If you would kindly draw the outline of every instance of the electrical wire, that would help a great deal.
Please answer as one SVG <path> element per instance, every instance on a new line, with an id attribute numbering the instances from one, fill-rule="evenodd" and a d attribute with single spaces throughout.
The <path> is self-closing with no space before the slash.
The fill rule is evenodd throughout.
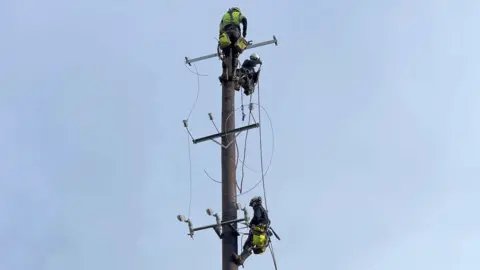
<path id="1" fill-rule="evenodd" d="M 238 167 L 237 164 L 240 162 L 246 168 L 255 173 L 260 173 L 259 171 L 252 168 L 246 164 L 247 163 L 243 161 L 240 159 L 239 161 L 239 152 L 237 140 L 235 140 L 235 144 L 237 145 L 236 158 L 235 156 L 236 162 L 236 168 Z M 228 115 L 226 121 L 228 121 L 231 116 L 236 112 L 242 109 L 241 105 L 240 107 L 238 107 Z M 217 180 L 216 180 L 209 175 L 208 176 L 208 172 L 205 171 L 208 177 L 213 181 L 217 183 L 221 183 L 221 181 Z M 272 162 L 273 156 L 273 152 L 270 158 L 269 164 L 273 163 Z M 250 115 L 254 121 L 255 123 L 255 117 L 251 113 L 250 111 Z M 214 125 L 218 133 L 221 133 L 218 129 L 214 123 Z M 249 103 L 253 105 L 258 105 L 258 103 L 251 103 L 253 102 Z M 272 129 L 272 133 L 273 131 L 273 127 L 271 122 L 270 122 Z M 267 166 L 267 170 L 268 172 L 268 168 L 271 166 Z M 227 144 L 231 142 L 227 141 L 228 142 Z M 271 117 L 269 120 L 271 121 Z"/>
<path id="2" fill-rule="evenodd" d="M 192 73 L 198 76 L 210 76 L 207 74 L 201 74 L 197 72 L 199 71 L 194 71 L 190 69 L 187 65 L 187 63 L 184 63 L 185 67 Z M 194 67 L 196 67 L 195 63 L 194 65 L 193 63 Z"/>
<path id="3" fill-rule="evenodd" d="M 239 192 L 242 193 L 244 177 L 245 175 L 245 163 L 247 147 L 247 142 L 248 138 L 249 130 L 246 131 L 244 146 L 243 157 L 241 174 L 241 178 Z M 250 125 L 252 116 L 251 110 L 250 109 L 249 111 L 249 116 L 247 125 Z M 243 97 L 242 100 L 242 118 L 244 117 L 243 110 Z M 252 94 L 250 97 L 250 104 L 252 103 Z M 240 156 L 238 152 L 238 157 Z M 249 110 L 250 108 L 250 106 L 249 104 Z M 237 148 L 238 150 L 238 145 Z"/>
<path id="4" fill-rule="evenodd" d="M 192 106 L 190 110 L 186 120 L 188 121 L 197 103 L 200 93 L 200 76 L 209 76 L 204 74 L 200 74 L 199 75 L 198 70 L 195 64 L 193 64 L 194 68 L 195 68 L 195 72 L 190 69 L 185 62 L 185 67 L 191 72 L 196 75 L 197 79 L 197 92 L 196 97 Z"/>
<path id="5" fill-rule="evenodd" d="M 190 191 L 189 198 L 188 215 L 188 219 L 190 219 L 191 212 L 191 208 L 193 197 L 193 186 L 192 167 L 191 149 L 190 142 L 190 137 L 188 133 L 187 136 L 188 151 L 189 161 L 189 182 L 190 188 L 189 193 Z"/>
<path id="6" fill-rule="evenodd" d="M 244 151 L 242 163 L 242 173 L 240 186 L 236 183 L 239 193 L 237 197 L 248 193 L 255 189 L 261 182 L 262 184 L 264 193 L 266 209 L 268 209 L 267 204 L 265 185 L 265 177 L 272 163 L 274 154 L 274 131 L 271 119 L 267 111 L 260 103 L 260 84 L 259 81 L 257 87 L 258 103 L 252 103 L 252 96 L 250 96 L 250 106 L 255 104 L 266 113 L 269 120 L 272 132 L 272 154 L 266 170 L 264 170 L 263 157 L 263 146 L 261 129 L 261 125 L 259 126 L 260 146 L 261 172 L 261 179 L 251 188 L 244 192 L 243 193 L 244 169 L 245 167 L 250 168 L 245 164 L 248 135 L 248 129 L 246 132 L 244 147 Z M 195 71 L 192 71 L 185 63 L 185 67 L 191 72 L 197 76 L 197 95 L 188 115 L 187 120 L 189 119 L 197 103 L 200 93 L 200 76 L 209 76 L 207 75 L 198 73 L 198 69 L 194 63 Z M 188 142 L 190 173 L 190 194 L 189 213 L 193 196 L 193 189 L 191 157 L 190 140 Z M 243 105 L 243 94 L 242 97 L 242 106 L 236 109 L 230 113 L 225 121 L 225 125 L 233 114 L 238 110 L 241 109 L 243 114 L 244 103 Z M 237 142 L 235 141 L 237 152 L 235 166 L 237 169 L 240 155 Z M 217 183 L 221 183 L 221 181 L 216 180 L 208 174 L 206 170 L 203 172 L 213 181 Z M 248 125 L 250 125 L 251 119 L 252 117 L 255 121 L 250 109 Z M 261 123 L 261 113 L 259 109 L 258 122 Z M 226 144 L 230 143 L 228 140 Z M 219 129 L 214 125 L 217 130 Z M 189 135 L 191 137 L 190 132 Z"/>
<path id="7" fill-rule="evenodd" d="M 275 145 L 275 140 L 273 122 L 267 110 L 261 105 L 257 103 L 253 102 L 251 104 L 256 106 L 262 110 L 266 115 L 269 120 L 270 124 L 270 127 L 272 135 L 272 152 L 269 161 L 268 165 L 265 169 L 263 173 L 259 172 L 256 173 L 262 173 L 262 178 L 264 178 L 267 174 L 272 164 L 274 155 Z M 244 195 L 248 193 L 249 193 L 255 189 L 262 183 L 262 179 L 260 179 L 254 186 L 245 191 L 238 194 L 237 193 L 237 197 Z M 210 180 L 221 184 L 222 182 L 213 178 L 205 169 L 204 172 Z M 238 107 L 228 115 L 226 121 L 230 120 L 229 119 L 236 111 L 241 110 L 241 107 Z M 242 162 L 242 160 L 239 161 L 243 164 L 245 164 L 245 168 L 246 168 L 254 172 L 256 171 L 246 165 L 246 163 Z M 253 114 L 252 117 L 254 119 Z"/>
<path id="8" fill-rule="evenodd" d="M 235 168 L 237 169 L 239 161 L 240 161 L 239 149 L 237 141 L 235 141 L 236 149 L 236 153 Z M 213 120 L 211 120 L 218 134 L 220 131 Z M 247 168 L 253 171 L 256 171 L 250 168 L 243 162 L 243 165 Z M 222 183 L 221 182 L 221 181 L 213 180 L 216 182 Z"/>
<path id="9" fill-rule="evenodd" d="M 188 133 L 187 142 L 188 146 L 189 166 L 189 200 L 188 213 L 188 217 L 190 220 L 191 211 L 191 207 L 193 199 L 193 181 L 192 170 L 193 172 L 192 166 L 191 147 L 190 145 L 192 136 L 187 127 L 187 135 Z M 209 75 L 197 73 L 199 72 L 195 64 L 193 64 L 194 68 L 195 68 L 195 72 L 188 68 L 187 64 L 185 62 L 185 67 L 191 72 L 197 76 L 197 92 L 196 97 L 187 117 L 187 118 L 184 122 L 186 126 L 187 124 L 189 119 L 195 107 L 199 97 L 200 93 L 200 76 L 207 76 Z"/>
<path id="10" fill-rule="evenodd" d="M 251 192 L 252 191 L 259 185 L 263 182 L 262 181 L 267 174 L 271 166 L 273 159 L 275 147 L 275 135 L 272 121 L 270 115 L 269 115 L 267 110 L 261 105 L 257 103 L 251 103 L 255 105 L 256 105 L 263 110 L 269 120 L 272 134 L 272 152 L 270 160 L 268 165 L 265 170 L 262 174 L 262 179 L 259 180 L 255 185 L 246 191 L 243 192 L 237 195 L 237 197 L 244 195 Z"/>
<path id="11" fill-rule="evenodd" d="M 187 120 L 188 121 L 195 107 L 199 97 L 200 91 L 200 76 L 208 76 L 208 74 L 202 74 L 198 73 L 198 70 L 195 64 L 193 64 L 195 69 L 195 71 L 191 70 L 187 65 L 188 64 L 184 63 L 185 66 L 189 71 L 197 76 L 197 95 L 193 105 L 188 115 Z M 236 167 L 237 169 L 240 156 L 239 153 L 238 144 L 239 143 L 235 142 L 236 146 L 236 154 L 235 169 Z M 204 173 L 213 181 L 217 183 L 221 183 L 221 181 L 216 180 L 208 174 L 208 173 L 204 168 Z M 255 171 L 248 166 L 246 166 L 245 161 L 245 157 L 241 165 L 253 171 Z M 214 126 L 218 133 L 220 133 L 220 132 L 218 128 L 212 120 L 212 122 Z M 243 95 L 242 97 L 242 106 L 241 108 L 243 113 Z M 243 179 L 244 171 L 243 173 L 242 171 L 242 181 Z M 193 140 L 193 138 L 189 131 L 190 136 Z M 252 100 L 252 96 L 251 95 L 250 100 L 251 101 Z M 250 118 L 251 114 L 249 114 Z M 240 186 L 239 189 L 241 190 Z M 244 170 L 243 168 L 241 169 Z"/>

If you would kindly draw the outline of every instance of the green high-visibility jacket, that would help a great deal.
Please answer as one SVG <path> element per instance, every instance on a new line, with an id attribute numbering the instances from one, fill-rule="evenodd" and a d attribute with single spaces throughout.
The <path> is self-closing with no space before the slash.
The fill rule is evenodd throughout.
<path id="1" fill-rule="evenodd" d="M 244 25 L 243 26 L 243 32 L 246 32 L 247 28 L 247 20 L 245 16 L 241 13 L 237 11 L 232 11 L 234 12 L 228 11 L 230 12 L 225 13 L 220 23 L 219 27 L 219 31 L 220 33 L 224 30 L 226 26 L 233 25 L 240 27 L 240 24 Z"/>

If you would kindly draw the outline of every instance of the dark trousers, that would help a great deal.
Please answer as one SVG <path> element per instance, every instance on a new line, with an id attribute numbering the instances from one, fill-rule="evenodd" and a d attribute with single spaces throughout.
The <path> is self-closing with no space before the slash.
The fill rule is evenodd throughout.
<path id="1" fill-rule="evenodd" d="M 236 43 L 239 39 L 241 35 L 240 30 L 239 28 L 235 26 L 230 26 L 232 27 L 228 27 L 224 30 L 227 35 L 228 35 L 231 42 L 231 46 L 227 47 L 228 48 L 223 49 L 223 54 L 228 57 L 230 54 L 230 52 L 231 50 L 235 57 L 238 53 L 235 48 L 235 45 Z"/>
<path id="2" fill-rule="evenodd" d="M 241 67 L 243 68 L 238 69 L 237 73 L 240 77 L 240 84 L 243 89 L 244 87 L 245 93 L 246 95 L 250 95 L 255 90 L 253 89 L 258 80 L 258 75 L 253 68 L 245 68 Z"/>
<path id="3" fill-rule="evenodd" d="M 222 50 L 225 57 L 227 58 L 231 56 L 232 56 L 232 68 L 235 69 L 238 64 L 238 59 L 239 53 L 236 48 L 235 44 L 239 39 L 241 35 L 241 34 L 240 30 L 238 26 L 229 26 L 231 27 L 226 27 L 224 31 L 228 35 L 231 42 L 230 46 Z M 225 66 L 222 67 L 225 68 Z"/>
<path id="4" fill-rule="evenodd" d="M 252 246 L 253 237 L 253 233 L 251 232 L 250 232 L 244 244 L 243 249 L 244 250 L 249 250 Z"/>

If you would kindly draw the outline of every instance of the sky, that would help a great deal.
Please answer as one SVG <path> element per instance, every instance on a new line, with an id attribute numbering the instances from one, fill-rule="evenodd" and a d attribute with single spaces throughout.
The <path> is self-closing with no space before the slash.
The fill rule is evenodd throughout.
<path id="1" fill-rule="evenodd" d="M 478 215 L 480 166 L 479 49 L 480 2 L 471 0 L 259 1 L 170 1 L 130 0 L 116 1 L 2 0 L 0 4 L 0 270 L 97 270 L 221 269 L 221 243 L 212 230 L 199 232 L 192 241 L 187 235 L 187 226 L 176 221 L 176 214 L 189 215 L 195 226 L 214 222 L 204 213 L 207 207 L 221 212 L 221 186 L 205 176 L 204 169 L 215 179 L 220 180 L 220 148 L 213 141 L 191 146 L 192 176 L 190 183 L 188 136 L 181 121 L 187 118 L 198 93 L 197 76 L 184 67 L 184 56 L 194 57 L 215 52 L 219 19 L 230 6 L 240 6 L 250 23 L 247 38 L 259 43 L 276 35 L 280 44 L 254 49 L 264 62 L 260 84 L 261 102 L 271 119 L 261 111 L 264 162 L 268 164 L 273 152 L 272 164 L 265 178 L 268 207 L 272 225 L 283 240 L 273 242 L 279 269 L 398 270 L 408 269 L 467 270 L 479 268 L 480 219 Z M 196 64 L 201 79 L 198 100 L 188 122 L 195 138 L 216 132 L 207 115 L 211 111 L 218 126 L 221 112 L 220 61 L 214 58 Z M 244 187 L 252 187 L 261 177 L 258 129 L 248 135 Z M 274 269 L 269 252 L 262 256 L 251 256 L 244 269 Z M 244 205 L 254 195 L 264 196 L 261 187 L 237 198 Z M 245 134 L 239 135 L 239 148 L 243 154 Z M 237 113 L 237 126 L 246 124 Z M 237 108 L 241 105 L 240 93 L 236 94 Z M 254 51 L 245 51 L 243 59 Z"/>

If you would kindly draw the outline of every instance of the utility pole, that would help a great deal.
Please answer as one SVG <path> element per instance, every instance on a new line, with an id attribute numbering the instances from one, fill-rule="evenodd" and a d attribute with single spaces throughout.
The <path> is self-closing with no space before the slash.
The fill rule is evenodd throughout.
<path id="1" fill-rule="evenodd" d="M 178 215 L 177 220 L 188 223 L 189 235 L 193 238 L 194 232 L 211 228 L 215 231 L 217 235 L 222 241 L 222 270 L 238 270 L 238 266 L 233 262 L 232 257 L 233 253 L 238 254 L 238 236 L 240 235 L 237 224 L 240 223 L 248 224 L 249 220 L 247 206 L 242 207 L 236 200 L 237 195 L 236 170 L 235 162 L 236 156 L 236 150 L 235 146 L 236 136 L 241 132 L 250 129 L 259 127 L 260 123 L 250 125 L 238 128 L 235 127 L 235 93 L 234 84 L 232 80 L 227 80 L 222 83 L 222 104 L 221 131 L 222 132 L 197 139 L 194 139 L 188 128 L 188 123 L 184 119 L 184 126 L 187 130 L 192 138 L 194 144 L 210 140 L 215 142 L 221 146 L 222 184 L 222 213 L 221 218 L 215 213 L 211 209 L 207 209 L 207 214 L 216 218 L 216 223 L 211 225 L 194 228 L 191 220 L 187 219 L 183 215 Z M 272 40 L 254 44 L 250 41 L 246 49 L 250 49 L 270 44 L 278 45 L 276 37 L 274 35 Z M 221 56 L 217 53 L 191 59 L 185 58 L 185 63 L 191 65 L 191 63 L 211 58 Z M 244 211 L 244 217 L 239 219 L 236 212 L 240 210 Z M 222 137 L 221 144 L 214 139 Z M 209 114 L 210 120 L 213 121 L 213 115 Z"/>
<path id="2" fill-rule="evenodd" d="M 236 138 L 235 134 L 231 133 L 222 137 L 222 144 L 227 146 L 230 142 L 234 142 L 230 147 L 221 149 L 222 173 L 222 220 L 233 220 L 237 219 L 237 209 L 235 209 L 236 201 L 236 170 L 235 165 L 236 149 L 234 145 Z M 222 132 L 230 131 L 235 129 L 235 92 L 233 82 L 229 80 L 224 82 L 222 85 Z M 222 240 L 222 270 L 237 270 L 238 266 L 231 259 L 233 253 L 238 254 L 238 235 L 229 230 L 224 233 Z M 237 224 L 233 225 L 236 229 Z"/>

